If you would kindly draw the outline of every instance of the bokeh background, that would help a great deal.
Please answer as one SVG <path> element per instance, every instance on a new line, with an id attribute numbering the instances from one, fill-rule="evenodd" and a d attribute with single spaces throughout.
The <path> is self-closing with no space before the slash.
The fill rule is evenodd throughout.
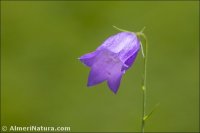
<path id="1" fill-rule="evenodd" d="M 105 83 L 93 87 L 88 89 L 86 86 L 89 69 L 80 62 L 77 58 L 86 53 L 94 50 L 108 37 L 119 32 L 111 26 L 114 25 L 132 31 L 139 31 L 146 25 L 145 34 L 147 35 L 149 43 L 149 51 L 147 69 L 147 112 L 150 112 L 155 104 L 160 103 L 160 105 L 148 121 L 147 121 L 145 130 L 151 132 L 199 132 L 199 2 L 195 1 L 191 2 L 187 1 L 180 2 L 126 1 L 94 1 L 75 1 L 31 1 L 25 2 L 3 1 L 1 4 L 1 116 L 2 125 L 11 126 L 11 125 L 24 126 L 34 125 L 53 126 L 70 126 L 72 132 L 101 132 L 105 131 L 120 132 L 136 132 L 140 131 L 142 106 L 142 93 L 141 88 L 142 66 L 142 58 L 140 53 L 136 60 L 134 65 L 123 77 L 119 91 L 116 95 L 110 91 Z"/>

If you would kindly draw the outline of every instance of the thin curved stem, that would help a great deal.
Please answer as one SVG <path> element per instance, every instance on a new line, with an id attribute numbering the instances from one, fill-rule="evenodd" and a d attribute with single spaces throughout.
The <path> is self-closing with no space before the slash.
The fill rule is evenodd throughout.
<path id="1" fill-rule="evenodd" d="M 144 34 L 141 32 L 137 33 L 137 34 L 140 38 L 142 37 L 144 39 L 145 43 L 144 42 L 145 46 L 145 50 L 143 49 L 144 47 L 143 47 L 141 42 L 141 45 L 142 53 L 144 64 L 144 69 L 143 73 L 142 86 L 143 99 L 142 104 L 143 102 L 142 109 L 142 119 L 141 128 L 141 132 L 144 133 L 146 116 L 146 82 L 147 66 L 147 48 L 148 50 L 147 45 L 147 39 L 145 35 L 146 34 Z"/>

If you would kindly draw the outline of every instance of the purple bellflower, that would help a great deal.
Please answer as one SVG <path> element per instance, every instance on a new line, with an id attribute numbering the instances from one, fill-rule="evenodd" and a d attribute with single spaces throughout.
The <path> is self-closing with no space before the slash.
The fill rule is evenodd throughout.
<path id="1" fill-rule="evenodd" d="M 121 32 L 117 34 L 110 37 L 106 40 L 93 52 L 84 55 L 79 58 L 82 63 L 91 68 L 89 75 L 88 80 L 87 86 L 93 86 L 100 83 L 104 81 L 107 81 L 107 83 L 110 89 L 115 93 L 117 93 L 122 77 L 126 70 L 128 70 L 132 65 L 133 64 L 140 49 L 140 42 L 135 33 L 129 32 Z"/>

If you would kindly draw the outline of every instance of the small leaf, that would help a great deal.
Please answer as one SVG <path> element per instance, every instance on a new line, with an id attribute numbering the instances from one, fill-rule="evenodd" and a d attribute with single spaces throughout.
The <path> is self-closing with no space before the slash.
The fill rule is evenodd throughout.
<path id="1" fill-rule="evenodd" d="M 159 102 L 158 104 L 156 104 L 150 113 L 143 118 L 144 121 L 148 119 L 153 113 L 155 110 L 160 104 Z"/>

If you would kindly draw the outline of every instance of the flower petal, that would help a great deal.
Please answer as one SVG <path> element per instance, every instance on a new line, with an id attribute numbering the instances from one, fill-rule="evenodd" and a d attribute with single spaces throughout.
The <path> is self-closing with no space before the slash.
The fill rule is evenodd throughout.
<path id="1" fill-rule="evenodd" d="M 108 79 L 107 83 L 110 89 L 115 93 L 117 93 L 117 92 L 119 88 L 123 73 L 121 72 L 119 73 L 115 73 L 115 75 L 113 75 Z"/>
<path id="2" fill-rule="evenodd" d="M 100 50 L 106 49 L 114 53 L 117 53 L 121 61 L 124 62 L 129 58 L 136 52 L 140 50 L 140 45 L 139 40 L 136 35 L 136 34 L 129 32 L 121 32 L 117 34 L 110 37 L 106 40 L 105 40 L 103 44 L 97 48 L 97 51 Z"/>
<path id="3" fill-rule="evenodd" d="M 118 58 L 116 54 L 107 50 L 101 50 L 97 56 L 96 54 L 95 61 L 92 66 L 91 69 L 88 80 L 88 86 L 92 86 L 114 77 L 117 76 L 117 73 L 121 73 L 122 64 L 123 64 Z"/>
<path id="4" fill-rule="evenodd" d="M 103 50 L 107 48 L 108 46 L 112 45 L 113 42 L 116 36 L 117 35 L 112 35 L 114 36 L 111 36 L 103 42 L 103 44 L 99 46 L 96 50 Z"/>
<path id="5" fill-rule="evenodd" d="M 127 39 L 125 39 L 126 41 L 123 42 L 125 46 L 121 50 L 119 54 L 119 58 L 120 58 L 122 62 L 125 62 L 132 56 L 140 50 L 140 44 L 139 40 L 138 40 L 136 35 L 132 33 L 132 39 L 130 36 L 128 40 L 130 41 L 127 41 Z"/>
<path id="6" fill-rule="evenodd" d="M 95 56 L 99 53 L 95 51 L 96 52 L 92 52 L 84 55 L 79 58 L 80 61 L 86 65 L 86 66 L 91 67 L 92 65 L 95 61 Z"/>
<path id="7" fill-rule="evenodd" d="M 92 67 L 89 75 L 88 80 L 87 86 L 92 86 L 100 83 L 106 80 L 107 79 L 107 75 L 103 69 L 104 68 L 98 67 Z"/>
<path id="8" fill-rule="evenodd" d="M 138 52 L 138 51 L 134 53 L 131 57 L 126 60 L 122 68 L 122 71 L 125 70 L 129 69 L 133 64 L 137 56 Z"/>

